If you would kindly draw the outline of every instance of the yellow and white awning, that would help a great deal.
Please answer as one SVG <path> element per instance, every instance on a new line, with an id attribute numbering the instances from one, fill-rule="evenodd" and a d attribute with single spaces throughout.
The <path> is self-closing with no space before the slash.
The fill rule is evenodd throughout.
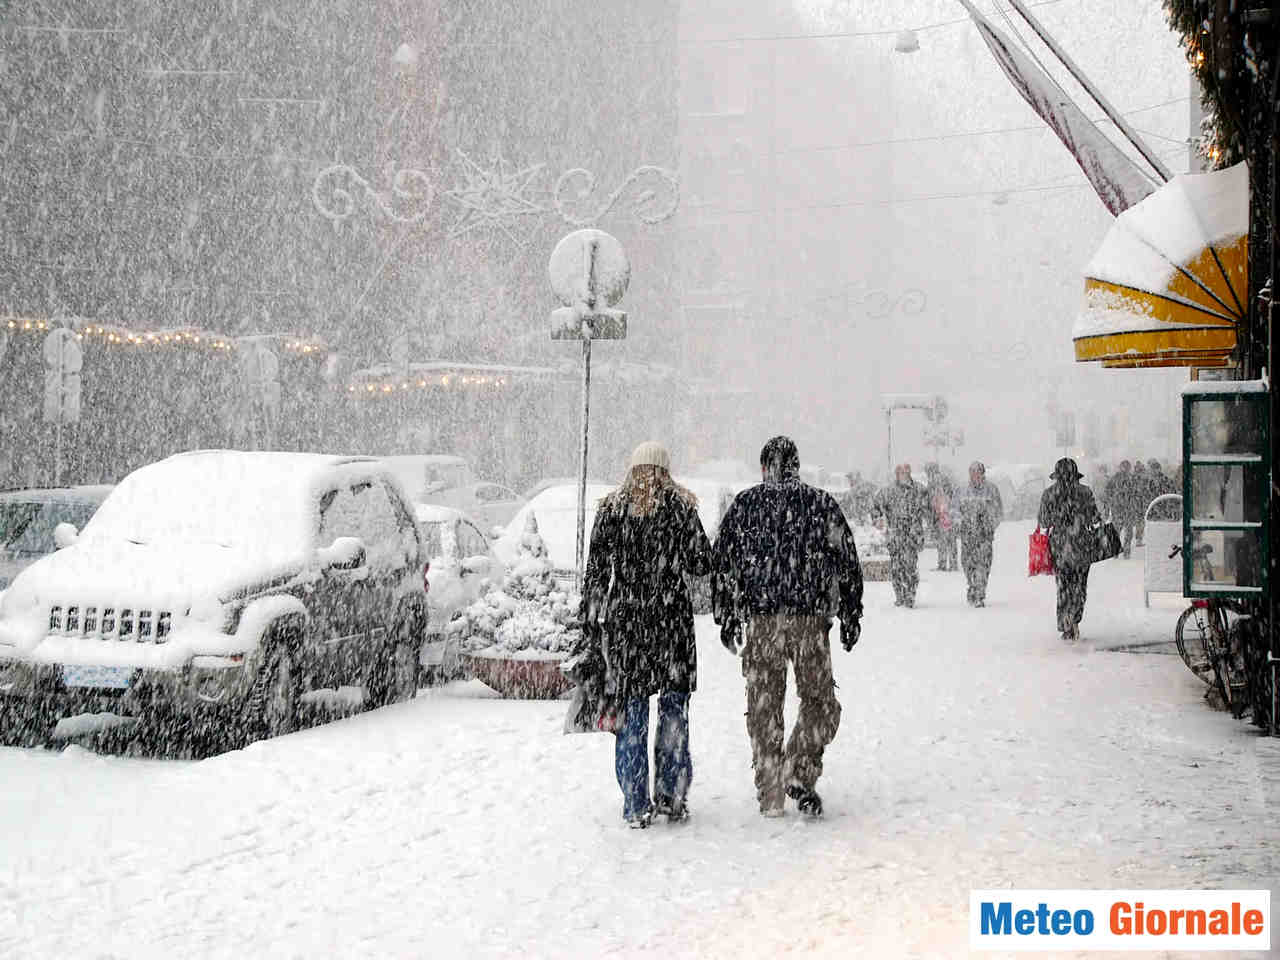
<path id="1" fill-rule="evenodd" d="M 1100 361 L 1107 368 L 1130 368 L 1226 365 L 1236 344 L 1237 327 L 1247 317 L 1249 192 L 1247 167 L 1242 163 L 1225 170 L 1177 177 L 1117 217 L 1097 253 L 1085 269 L 1085 303 L 1072 332 L 1077 361 Z"/>

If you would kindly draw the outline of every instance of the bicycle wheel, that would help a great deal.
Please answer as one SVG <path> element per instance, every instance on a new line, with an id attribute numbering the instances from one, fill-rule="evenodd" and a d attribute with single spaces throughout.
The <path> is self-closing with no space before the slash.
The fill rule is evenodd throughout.
<path id="1" fill-rule="evenodd" d="M 1224 706 L 1235 714 L 1233 682 L 1231 671 L 1231 654 L 1225 614 L 1222 608 L 1212 601 L 1207 609 L 1208 629 L 1206 637 L 1206 652 L 1213 670 L 1214 684 L 1222 700 Z"/>
<path id="2" fill-rule="evenodd" d="M 1231 711 L 1238 720 L 1246 713 L 1252 713 L 1254 721 L 1262 726 L 1266 717 L 1266 710 L 1258 709 L 1262 693 L 1262 678 L 1253 661 L 1253 617 L 1247 617 L 1233 622 L 1225 633 L 1228 637 L 1229 675 L 1231 686 Z M 1270 690 L 1266 690 L 1266 696 L 1270 699 Z"/>
<path id="3" fill-rule="evenodd" d="M 1175 641 L 1178 652 L 1186 666 L 1205 684 L 1213 684 L 1213 668 L 1207 652 L 1208 617 L 1205 608 L 1193 606 L 1183 611 L 1178 620 L 1175 629 Z"/>

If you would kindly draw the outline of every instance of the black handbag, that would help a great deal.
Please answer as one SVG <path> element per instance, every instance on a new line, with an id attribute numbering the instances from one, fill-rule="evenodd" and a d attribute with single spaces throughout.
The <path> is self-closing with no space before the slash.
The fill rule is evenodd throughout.
<path id="1" fill-rule="evenodd" d="M 1094 528 L 1095 542 L 1095 551 L 1093 562 L 1098 562 L 1116 557 L 1122 552 L 1122 544 L 1120 536 L 1114 523 L 1109 520 L 1104 521 Z"/>
<path id="2" fill-rule="evenodd" d="M 622 726 L 625 705 L 620 697 L 608 667 L 604 636 L 599 624 L 586 621 L 582 623 L 582 638 L 560 667 L 562 673 L 576 684 L 572 691 L 564 724 L 564 733 L 617 732 Z"/>

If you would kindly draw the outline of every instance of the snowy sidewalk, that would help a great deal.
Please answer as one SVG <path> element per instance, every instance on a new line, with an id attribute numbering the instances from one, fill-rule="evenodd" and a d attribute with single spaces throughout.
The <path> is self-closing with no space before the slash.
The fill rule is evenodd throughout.
<path id="1" fill-rule="evenodd" d="M 74 746 L 61 753 L 0 749 L 0 949 L 5 957 L 284 957 L 715 956 L 945 957 L 966 955 L 968 890 L 976 887 L 1266 887 L 1280 892 L 1277 828 L 1280 744 L 1202 703 L 1203 686 L 1176 657 L 1096 650 L 1166 639 L 1181 607 L 1175 600 L 1142 607 L 1140 555 L 1095 566 L 1081 644 L 1065 648 L 1053 627 L 1053 578 L 1025 578 L 1027 525 L 1001 528 L 987 609 L 966 607 L 962 573 L 931 573 L 932 550 L 922 555 L 923 581 L 916 610 L 894 608 L 888 583 L 869 584 L 862 642 L 833 656 L 844 714 L 820 784 L 829 814 L 824 822 L 766 821 L 755 812 L 739 662 L 724 652 L 709 618 L 699 619 L 700 685 L 691 709 L 695 775 L 690 822 L 638 832 L 623 828 L 608 735 L 562 736 L 563 704 L 496 700 L 476 682 L 423 693 L 419 699 L 199 763 L 100 757 Z"/>

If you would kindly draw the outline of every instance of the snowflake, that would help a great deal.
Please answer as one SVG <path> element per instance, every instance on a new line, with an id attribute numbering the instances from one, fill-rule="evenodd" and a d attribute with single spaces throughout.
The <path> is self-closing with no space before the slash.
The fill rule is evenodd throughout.
<path id="1" fill-rule="evenodd" d="M 482 226 L 492 226 L 502 231 L 517 246 L 524 244 L 509 227 L 509 223 L 519 217 L 543 213 L 545 208 L 529 199 L 526 193 L 530 184 L 543 168 L 544 164 L 536 164 L 511 172 L 501 157 L 492 159 L 490 169 L 485 169 L 458 150 L 464 165 L 465 186 L 445 193 L 463 208 L 463 216 L 454 224 L 451 235 L 456 237 Z"/>

